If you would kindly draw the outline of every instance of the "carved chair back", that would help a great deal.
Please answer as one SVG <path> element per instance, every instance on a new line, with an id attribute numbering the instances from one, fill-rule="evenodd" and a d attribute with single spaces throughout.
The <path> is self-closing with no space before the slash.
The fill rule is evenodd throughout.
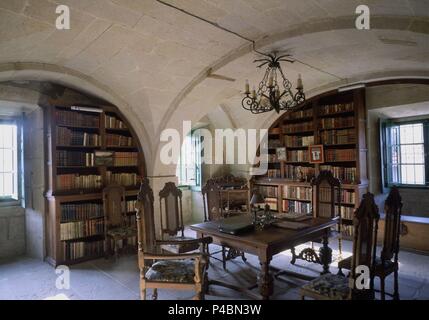
<path id="1" fill-rule="evenodd" d="M 182 206 L 182 193 L 180 189 L 176 187 L 175 182 L 167 182 L 164 187 L 159 193 L 160 207 L 160 217 L 162 233 L 164 235 L 174 236 L 181 232 L 181 236 L 184 237 L 184 228 Z"/>
<path id="2" fill-rule="evenodd" d="M 312 209 L 314 217 L 322 217 L 333 218 L 340 214 L 341 187 L 341 183 L 339 179 L 335 178 L 330 171 L 326 170 L 322 170 L 317 177 L 313 178 L 311 182 L 312 189 L 313 205 Z"/>
<path id="3" fill-rule="evenodd" d="M 103 207 L 105 219 L 105 228 L 108 229 L 112 227 L 121 227 L 125 226 L 126 222 L 125 201 L 125 191 L 124 187 L 120 185 L 116 185 L 112 184 L 104 188 L 102 193 L 103 199 Z"/>
<path id="4" fill-rule="evenodd" d="M 143 179 L 141 183 L 140 189 L 138 194 L 136 206 L 136 220 L 137 226 L 138 240 L 139 252 L 144 253 L 144 251 L 153 251 L 155 247 L 156 240 L 156 236 L 154 216 L 154 197 L 153 192 L 149 184 L 148 179 Z"/>
<path id="5" fill-rule="evenodd" d="M 394 257 L 396 262 L 398 258 L 399 247 L 400 229 L 401 223 L 402 201 L 399 191 L 397 187 L 392 187 L 391 191 L 385 201 L 384 209 L 385 213 L 385 224 L 384 237 L 383 248 L 381 253 L 381 257 L 384 266 L 384 261 L 388 261 L 393 259 Z"/>
<path id="6" fill-rule="evenodd" d="M 353 253 L 352 260 L 351 279 L 353 279 L 356 284 L 357 277 L 361 275 L 361 273 L 356 271 L 356 267 L 361 266 L 366 266 L 370 273 L 370 284 L 369 289 L 360 289 L 353 285 L 352 297 L 356 299 L 362 298 L 367 299 L 374 299 L 373 280 L 373 272 L 375 264 L 377 239 L 377 232 L 379 217 L 379 211 L 377 206 L 375 203 L 373 194 L 369 193 L 364 194 L 359 207 L 356 209 L 353 221 L 354 229 Z"/>
<path id="7" fill-rule="evenodd" d="M 213 179 L 209 179 L 203 187 L 202 190 L 203 201 L 204 213 L 204 221 L 215 221 L 221 219 L 220 198 L 220 188 L 218 184 Z"/>

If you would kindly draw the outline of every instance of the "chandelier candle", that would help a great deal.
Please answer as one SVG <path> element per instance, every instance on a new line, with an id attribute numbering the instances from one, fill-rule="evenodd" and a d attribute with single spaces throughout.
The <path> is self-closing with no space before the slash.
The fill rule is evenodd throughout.
<path id="1" fill-rule="evenodd" d="M 287 58 L 291 55 L 283 55 L 279 56 L 275 53 L 270 54 L 261 54 L 265 57 L 254 61 L 255 62 L 259 63 L 258 68 L 267 65 L 267 69 L 262 80 L 259 85 L 258 90 L 254 89 L 250 93 L 248 80 L 246 79 L 244 97 L 242 101 L 242 107 L 246 110 L 250 111 L 255 114 L 267 112 L 274 110 L 278 113 L 281 111 L 289 111 L 305 101 L 305 97 L 301 75 L 299 75 L 296 88 L 297 92 L 294 94 L 292 91 L 292 83 L 286 78 L 280 65 L 281 61 L 293 62 L 294 61 Z"/>

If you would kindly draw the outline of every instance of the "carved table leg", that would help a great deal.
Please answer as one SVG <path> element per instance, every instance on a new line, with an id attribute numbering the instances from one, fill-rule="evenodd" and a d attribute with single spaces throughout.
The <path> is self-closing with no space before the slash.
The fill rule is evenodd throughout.
<path id="1" fill-rule="evenodd" d="M 321 264 L 323 265 L 323 270 L 322 274 L 330 273 L 329 268 L 329 266 L 332 261 L 332 249 L 328 246 L 329 242 L 329 230 L 326 230 L 324 235 L 323 238 L 323 245 L 319 250 Z"/>
<path id="2" fill-rule="evenodd" d="M 295 247 L 292 247 L 291 250 L 292 255 L 291 264 L 294 265 L 296 261 L 297 256 L 296 254 Z"/>
<path id="3" fill-rule="evenodd" d="M 260 293 L 262 295 L 262 299 L 267 301 L 272 294 L 273 292 L 273 278 L 271 274 L 270 275 L 269 266 L 270 260 L 266 259 L 261 259 L 260 257 L 260 261 L 261 269 L 260 273 L 258 276 L 258 281 Z"/>

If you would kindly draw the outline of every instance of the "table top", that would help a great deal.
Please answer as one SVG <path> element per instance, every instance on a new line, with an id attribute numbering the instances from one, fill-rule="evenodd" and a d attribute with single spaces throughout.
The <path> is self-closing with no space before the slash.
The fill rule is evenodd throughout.
<path id="1" fill-rule="evenodd" d="M 338 223 L 338 218 L 312 218 L 308 220 L 300 222 L 309 226 L 299 230 L 283 228 L 274 226 L 270 226 L 263 230 L 252 230 L 241 234 L 235 235 L 219 231 L 219 225 L 221 220 L 217 221 L 212 221 L 191 225 L 190 229 L 205 235 L 227 240 L 246 243 L 246 244 L 259 247 L 265 247 L 274 246 L 280 243 L 286 243 L 284 242 L 292 243 L 304 237 L 331 227 Z M 231 219 L 232 218 L 227 218 L 223 220 Z"/>

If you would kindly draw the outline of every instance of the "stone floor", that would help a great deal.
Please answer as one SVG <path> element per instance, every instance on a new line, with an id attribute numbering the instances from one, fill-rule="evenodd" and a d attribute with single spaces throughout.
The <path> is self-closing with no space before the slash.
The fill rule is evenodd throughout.
<path id="1" fill-rule="evenodd" d="M 70 289 L 56 289 L 56 281 L 59 275 L 55 273 L 55 269 L 43 262 L 26 257 L 21 257 L 0 262 L 0 299 L 79 299 L 92 300 L 97 299 L 118 300 L 128 300 L 139 299 L 139 279 L 136 255 L 121 256 L 116 263 L 110 260 L 101 259 L 72 266 L 70 276 Z M 401 299 L 429 299 L 429 256 L 406 252 L 400 252 L 400 275 L 399 282 Z M 243 262 L 240 257 L 227 263 L 227 271 L 222 270 L 222 263 L 212 258 L 209 270 L 209 278 L 216 279 L 242 286 L 248 286 L 255 283 L 259 265 L 256 257 L 246 254 L 247 262 Z M 311 275 L 317 275 L 321 270 L 321 266 L 300 261 L 294 266 L 290 264 L 290 252 L 286 251 L 276 256 L 272 262 L 273 266 Z M 284 281 L 276 280 L 272 299 L 298 299 L 298 288 L 306 282 L 289 277 Z M 247 299 L 244 295 L 232 290 L 217 286 L 211 286 L 207 299 Z M 188 291 L 181 291 L 159 290 L 159 299 L 190 299 L 193 294 Z M 350 255 L 351 243 L 344 240 L 344 256 Z M 392 291 L 392 277 L 388 277 L 387 290 Z M 332 242 L 331 246 L 337 255 L 336 244 Z M 330 271 L 337 272 L 334 262 Z M 211 251 L 218 249 L 213 245 Z"/>

